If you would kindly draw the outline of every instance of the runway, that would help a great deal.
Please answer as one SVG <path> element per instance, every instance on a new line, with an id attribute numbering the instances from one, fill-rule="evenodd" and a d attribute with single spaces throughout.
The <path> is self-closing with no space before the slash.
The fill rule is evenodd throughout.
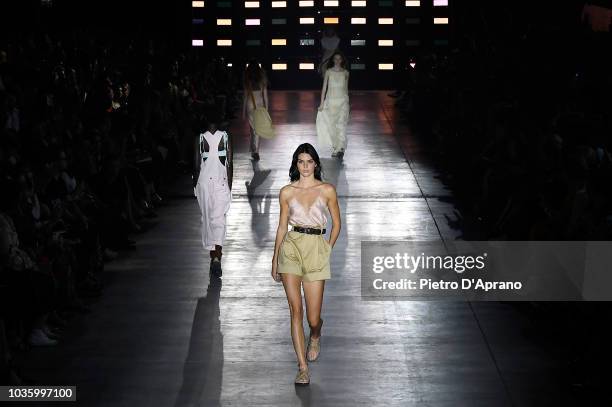
<path id="1" fill-rule="evenodd" d="M 103 296 L 55 349 L 33 349 L 31 360 L 45 360 L 47 368 L 38 368 L 35 378 L 48 384 L 76 384 L 78 406 L 260 406 L 504 406 L 551 405 L 553 400 L 570 400 L 559 390 L 554 373 L 561 363 L 524 335 L 525 320 L 510 304 L 489 303 L 392 301 L 362 301 L 360 294 L 360 241 L 365 240 L 453 240 L 462 234 L 450 226 L 446 216 L 453 218 L 452 194 L 440 181 L 428 155 L 402 121 L 386 92 L 351 92 L 351 117 L 348 129 L 348 147 L 343 162 L 331 157 L 326 150 L 320 149 L 325 179 L 336 185 L 344 224 L 332 256 L 332 279 L 325 285 L 321 358 L 311 365 L 311 386 L 297 389 L 293 383 L 297 367 L 290 336 L 288 307 L 282 286 L 270 279 L 270 268 L 279 210 L 278 190 L 287 183 L 292 151 L 303 141 L 316 145 L 315 118 L 318 93 L 309 91 L 270 92 L 270 110 L 278 135 L 276 139 L 262 141 L 260 162 L 254 164 L 248 152 L 247 123 L 236 121 L 231 128 L 236 149 L 233 196 L 224 251 L 222 284 L 208 284 L 208 253 L 202 249 L 199 230 L 199 211 L 188 178 L 176 186 L 179 194 L 168 202 L 151 230 L 137 238 L 137 250 L 107 264 L 108 284 Z"/>

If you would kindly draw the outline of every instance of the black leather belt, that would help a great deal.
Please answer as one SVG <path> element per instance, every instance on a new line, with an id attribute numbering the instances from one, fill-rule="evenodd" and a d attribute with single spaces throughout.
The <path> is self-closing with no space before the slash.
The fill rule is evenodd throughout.
<path id="1" fill-rule="evenodd" d="M 314 234 L 318 235 L 326 233 L 326 229 L 312 228 L 301 227 L 297 226 L 293 226 L 291 230 L 301 233 L 310 234 Z"/>

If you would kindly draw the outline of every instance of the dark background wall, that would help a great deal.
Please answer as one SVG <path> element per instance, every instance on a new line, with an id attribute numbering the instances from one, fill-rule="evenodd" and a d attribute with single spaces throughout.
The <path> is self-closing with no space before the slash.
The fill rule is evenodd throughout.
<path id="1" fill-rule="evenodd" d="M 449 8 L 432 8 L 433 0 L 423 0 L 420 8 L 406 8 L 403 1 L 393 0 L 392 7 L 380 7 L 378 1 L 368 0 L 366 11 L 342 6 L 336 13 L 320 7 L 321 14 L 316 14 L 317 20 L 332 14 L 342 19 L 337 29 L 342 40 L 342 47 L 351 63 L 365 63 L 366 71 L 352 70 L 352 88 L 391 88 L 401 82 L 409 67 L 408 63 L 412 57 L 418 63 L 425 57 L 445 58 L 450 53 L 465 52 L 474 47 L 489 43 L 497 47 L 516 48 L 516 58 L 524 59 L 510 63 L 537 70 L 547 69 L 557 72 L 578 67 L 596 56 L 601 45 L 593 43 L 595 48 L 587 56 L 580 25 L 580 14 L 584 1 L 522 1 L 502 2 L 449 0 Z M 317 88 L 321 81 L 316 72 L 297 70 L 299 61 L 318 62 L 322 24 L 307 27 L 294 24 L 301 15 L 313 15 L 312 9 L 300 9 L 290 0 L 288 9 L 271 9 L 267 1 L 262 1 L 260 9 L 245 9 L 242 1 L 233 0 L 231 8 L 216 7 L 217 0 L 206 0 L 207 7 L 193 11 L 190 1 L 159 2 L 145 1 L 20 0 L 3 2 L 0 6 L 0 30 L 2 37 L 25 38 L 29 35 L 50 32 L 69 33 L 82 37 L 96 36 L 110 41 L 145 40 L 151 38 L 162 41 L 165 47 L 200 54 L 204 57 L 217 56 L 239 68 L 250 58 L 257 58 L 268 71 L 274 88 Z M 256 16 L 262 20 L 263 27 L 245 29 L 244 18 Z M 227 30 L 214 25 L 217 17 L 233 18 L 235 24 Z M 350 16 L 368 16 L 368 26 L 352 26 L 348 23 Z M 431 21 L 434 15 L 448 15 L 450 25 L 434 27 Z M 393 27 L 380 27 L 375 20 L 379 17 L 391 16 L 396 19 Z M 230 48 L 216 47 L 215 40 L 220 37 L 234 39 L 234 46 Z M 377 47 L 377 38 L 391 38 L 397 42 L 392 48 Z M 271 72 L 271 62 L 288 62 L 288 71 Z M 382 72 L 377 69 L 378 62 L 391 62 L 395 64 L 394 72 Z M 272 47 L 269 40 L 276 37 L 287 38 L 288 47 Z M 350 47 L 350 39 L 366 38 L 366 47 Z M 205 47 L 195 49 L 191 46 L 192 37 L 205 39 Z M 315 38 L 315 45 L 310 47 L 299 46 L 300 38 Z M 245 45 L 246 39 L 260 39 L 263 45 L 255 47 Z M 287 25 L 271 25 L 272 18 L 287 18 Z M 406 18 L 421 18 L 421 24 L 406 24 Z M 204 25 L 193 24 L 194 17 L 204 19 Z M 406 46 L 406 39 L 419 41 L 418 45 Z M 598 4 L 609 5 L 610 0 L 597 0 Z M 341 4 L 350 5 L 349 0 L 340 0 Z M 317 5 L 323 0 L 314 0 Z"/>

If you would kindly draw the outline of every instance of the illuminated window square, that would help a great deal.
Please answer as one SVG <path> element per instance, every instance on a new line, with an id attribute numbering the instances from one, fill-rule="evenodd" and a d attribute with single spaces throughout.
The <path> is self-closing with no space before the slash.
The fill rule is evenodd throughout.
<path id="1" fill-rule="evenodd" d="M 299 44 L 300 42 L 300 46 L 314 46 L 315 44 L 315 40 L 313 39 L 300 39 Z"/>
<path id="2" fill-rule="evenodd" d="M 234 65 L 231 63 L 227 63 L 227 67 L 231 67 Z"/>
<path id="3" fill-rule="evenodd" d="M 218 39 L 217 42 L 217 46 L 232 46 L 232 40 L 230 39 Z"/>
<path id="4" fill-rule="evenodd" d="M 406 0 L 405 2 L 405 6 L 408 7 L 419 7 L 420 5 L 420 1 L 418 0 Z"/>
<path id="5" fill-rule="evenodd" d="M 313 24 L 315 23 L 315 19 L 312 17 L 303 17 L 301 18 L 300 19 L 300 24 Z"/>
<path id="6" fill-rule="evenodd" d="M 271 41 L 271 45 L 276 46 L 286 46 L 286 39 L 272 39 Z"/>
<path id="7" fill-rule="evenodd" d="M 244 6 L 245 4 L 245 8 L 259 8 L 260 4 L 259 5 L 259 1 L 245 1 Z"/>
<path id="8" fill-rule="evenodd" d="M 314 63 L 300 63 L 299 65 L 299 69 L 302 70 L 314 70 Z"/>
<path id="9" fill-rule="evenodd" d="M 272 66 L 272 70 L 287 70 L 287 64 L 285 63 L 273 63 Z"/>
<path id="10" fill-rule="evenodd" d="M 220 26 L 231 26 L 232 24 L 232 23 L 231 19 L 217 19 L 217 25 Z"/>
<path id="11" fill-rule="evenodd" d="M 437 17 L 439 18 L 434 18 L 434 24 L 437 25 L 443 25 L 448 24 L 448 18 L 441 18 Z"/>
<path id="12" fill-rule="evenodd" d="M 272 1 L 272 8 L 287 8 L 286 1 Z"/>
<path id="13" fill-rule="evenodd" d="M 203 40 L 201 39 L 192 39 L 192 46 L 199 46 L 199 47 L 203 46 Z"/>
<path id="14" fill-rule="evenodd" d="M 378 20 L 378 24 L 383 25 L 392 25 L 393 23 L 393 18 L 379 18 Z"/>
<path id="15" fill-rule="evenodd" d="M 337 17 L 324 17 L 324 24 L 339 24 L 339 18 Z"/>
<path id="16" fill-rule="evenodd" d="M 324 7 L 338 7 L 338 0 L 324 0 Z"/>
<path id="17" fill-rule="evenodd" d="M 192 1 L 192 7 L 195 8 L 203 8 L 205 6 L 205 2 L 203 1 Z"/>
<path id="18" fill-rule="evenodd" d="M 260 24 L 260 19 L 256 19 L 254 18 L 252 19 L 246 19 L 245 21 L 245 25 L 248 26 L 259 26 Z"/>
<path id="19" fill-rule="evenodd" d="M 360 17 L 352 17 L 351 20 L 351 24 L 366 24 L 366 18 Z"/>
<path id="20" fill-rule="evenodd" d="M 379 63 L 378 65 L 378 69 L 381 70 L 393 70 L 393 64 L 391 63 Z"/>
<path id="21" fill-rule="evenodd" d="M 362 39 L 354 39 L 352 40 L 351 41 L 351 46 L 365 46 L 366 44 L 366 40 Z"/>
<path id="22" fill-rule="evenodd" d="M 448 6 L 448 0 L 434 0 L 433 4 L 434 6 L 435 7 Z"/>
<path id="23" fill-rule="evenodd" d="M 287 19 L 285 18 L 273 18 L 272 21 L 272 25 L 286 25 L 287 23 Z"/>
<path id="24" fill-rule="evenodd" d="M 364 0 L 354 0 L 351 2 L 351 6 L 354 7 L 366 7 L 366 1 Z"/>
<path id="25" fill-rule="evenodd" d="M 393 46 L 393 40 L 378 40 L 378 46 Z"/>
<path id="26" fill-rule="evenodd" d="M 299 3 L 299 7 L 313 7 L 314 5 L 314 1 L 310 0 L 300 0 Z"/>

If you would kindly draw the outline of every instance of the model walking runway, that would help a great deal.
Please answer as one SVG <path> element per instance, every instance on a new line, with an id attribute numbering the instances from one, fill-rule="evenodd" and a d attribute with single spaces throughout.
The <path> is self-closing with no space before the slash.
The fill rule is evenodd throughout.
<path id="1" fill-rule="evenodd" d="M 71 383 L 78 386 L 81 406 L 211 406 L 220 405 L 413 406 L 512 405 L 512 400 L 523 400 L 524 394 L 547 394 L 554 367 L 520 335 L 521 327 L 512 310 L 496 303 L 385 301 L 362 301 L 360 294 L 360 241 L 365 240 L 434 240 L 455 238 L 457 232 L 448 227 L 445 216 L 453 211 L 447 191 L 418 151 L 407 127 L 401 124 L 384 92 L 351 92 L 351 119 L 346 132 L 351 143 L 342 160 L 322 155 L 323 180 L 335 185 L 343 225 L 330 256 L 332 278 L 326 281 L 321 318 L 325 321 L 317 361 L 309 365 L 309 387 L 295 388 L 296 358 L 290 332 L 290 321 L 285 290 L 270 277 L 279 212 L 279 189 L 289 183 L 289 168 L 295 148 L 305 142 L 318 147 L 314 118 L 318 100 L 317 92 L 270 92 L 270 110 L 278 136 L 273 140 L 261 140 L 259 161 L 250 157 L 248 121 L 237 122 L 228 132 L 235 138 L 232 202 L 227 216 L 222 279 L 209 278 L 210 255 L 202 247 L 200 212 L 188 178 L 180 189 L 184 199 L 173 199 L 161 214 L 159 226 L 143 236 L 132 256 L 109 264 L 112 281 L 78 338 L 47 355 L 50 366 L 54 360 L 71 360 L 70 365 L 39 373 L 46 383 Z M 527 364 L 536 375 L 522 375 L 519 363 Z M 325 239 L 329 239 L 333 221 L 328 223 Z M 525 389 L 536 386 L 542 391 L 527 393 Z M 219 139 L 208 136 L 213 146 Z"/>

